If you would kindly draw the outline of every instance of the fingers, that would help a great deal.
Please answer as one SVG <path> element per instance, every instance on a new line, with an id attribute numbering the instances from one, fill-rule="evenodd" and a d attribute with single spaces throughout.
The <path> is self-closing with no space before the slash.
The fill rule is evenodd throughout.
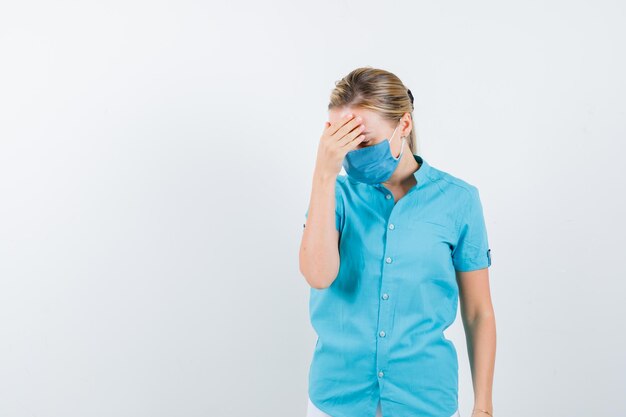
<path id="1" fill-rule="evenodd" d="M 345 138 L 349 138 L 351 139 L 346 139 L 345 143 L 343 140 L 340 142 L 344 142 L 342 146 L 342 149 L 346 151 L 346 152 L 355 149 L 358 145 L 364 141 L 365 135 L 359 133 L 361 132 L 351 132 L 350 134 L 345 137 Z"/>
<path id="2" fill-rule="evenodd" d="M 333 139 L 332 141 L 341 149 L 345 152 L 356 148 L 359 144 L 365 140 L 365 135 L 362 134 L 365 128 L 360 117 L 355 118 L 353 114 L 347 114 L 337 121 L 333 123 L 326 121 L 325 124 L 325 136 Z"/>
<path id="3" fill-rule="evenodd" d="M 333 123 L 327 122 L 326 121 L 327 127 L 327 134 L 330 136 L 334 135 L 337 131 L 342 126 L 350 120 L 353 116 L 351 113 L 345 115 L 340 119 Z"/>
<path id="4" fill-rule="evenodd" d="M 365 126 L 361 124 L 341 138 L 338 142 L 339 147 L 351 146 L 355 141 L 354 147 L 355 147 L 364 140 L 364 136 L 362 132 L 365 130 Z"/>
<path id="5" fill-rule="evenodd" d="M 339 120 L 331 124 L 327 129 L 327 134 L 330 136 L 334 136 L 339 139 L 343 138 L 347 134 L 350 132 L 357 126 L 361 123 L 361 120 L 357 120 L 360 118 L 354 118 L 354 114 L 346 114 Z"/>

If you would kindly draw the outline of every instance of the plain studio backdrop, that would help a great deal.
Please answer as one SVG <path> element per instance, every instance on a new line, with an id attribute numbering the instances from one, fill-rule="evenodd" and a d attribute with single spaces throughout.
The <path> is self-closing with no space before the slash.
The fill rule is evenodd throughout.
<path id="1" fill-rule="evenodd" d="M 307 398 L 307 375 L 316 337 L 308 317 L 309 288 L 298 269 L 298 251 L 319 141 L 333 84 L 357 66 L 373 66 L 394 72 L 414 93 L 419 152 L 432 165 L 479 187 L 492 251 L 490 278 L 498 334 L 494 390 L 495 417 L 620 415 L 626 414 L 625 250 L 626 50 L 626 5 L 619 1 L 278 2 L 123 1 L 2 1 L 0 15 L 0 417 L 161 417 L 232 416 L 305 417 Z M 446 332 L 459 353 L 460 416 L 469 417 L 474 398 L 462 324 L 459 317 Z"/>

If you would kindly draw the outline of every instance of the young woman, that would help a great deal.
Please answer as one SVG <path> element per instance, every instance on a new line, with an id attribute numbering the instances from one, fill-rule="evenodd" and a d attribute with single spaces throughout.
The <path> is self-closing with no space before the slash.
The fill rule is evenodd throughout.
<path id="1" fill-rule="evenodd" d="M 492 387 L 496 342 L 495 319 L 490 296 L 488 272 L 491 260 L 482 207 L 477 187 L 432 166 L 415 151 L 415 135 L 412 122 L 413 95 L 395 75 L 383 70 L 367 67 L 356 69 L 335 84 L 328 107 L 329 113 L 319 144 L 310 200 L 299 254 L 300 270 L 311 288 L 309 307 L 312 325 L 318 336 L 309 372 L 308 417 L 460 417 L 458 406 L 458 366 L 455 345 L 442 333 L 455 320 L 459 299 L 467 342 L 474 392 L 473 417 L 492 417 Z M 339 175 L 342 165 L 347 175 Z"/>

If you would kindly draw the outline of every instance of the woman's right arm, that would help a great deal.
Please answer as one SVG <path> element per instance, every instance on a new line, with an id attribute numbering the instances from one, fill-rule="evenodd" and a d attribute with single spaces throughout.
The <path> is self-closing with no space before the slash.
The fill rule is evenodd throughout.
<path id="1" fill-rule="evenodd" d="M 338 274 L 340 257 L 338 246 L 339 232 L 336 228 L 335 219 L 336 202 L 335 198 L 336 176 L 315 173 L 313 177 L 312 189 L 309 207 L 300 248 L 300 271 L 311 287 L 321 289 L 330 286 Z"/>
<path id="2" fill-rule="evenodd" d="M 299 256 L 299 269 L 311 287 L 321 289 L 329 287 L 337 276 L 339 271 L 340 259 L 338 244 L 339 238 L 339 232 L 336 228 L 335 214 L 336 206 L 336 178 L 341 169 L 343 159 L 348 151 L 356 148 L 363 140 L 361 133 L 364 128 L 359 118 L 354 118 L 350 113 L 333 123 L 326 122 L 325 128 L 319 144 L 316 165 L 313 177 L 311 194 L 307 217 L 301 241 Z"/>

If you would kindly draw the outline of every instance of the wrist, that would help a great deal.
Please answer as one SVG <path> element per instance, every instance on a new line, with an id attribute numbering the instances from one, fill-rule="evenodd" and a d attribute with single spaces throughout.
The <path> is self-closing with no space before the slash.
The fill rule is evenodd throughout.
<path id="1" fill-rule="evenodd" d="M 337 178 L 337 174 L 327 173 L 329 172 L 324 172 L 320 170 L 315 170 L 313 176 L 313 183 L 327 184 L 331 183 L 334 184 Z"/>
<path id="2" fill-rule="evenodd" d="M 493 417 L 493 412 L 492 407 L 476 406 L 472 409 L 472 412 L 471 417 Z"/>

